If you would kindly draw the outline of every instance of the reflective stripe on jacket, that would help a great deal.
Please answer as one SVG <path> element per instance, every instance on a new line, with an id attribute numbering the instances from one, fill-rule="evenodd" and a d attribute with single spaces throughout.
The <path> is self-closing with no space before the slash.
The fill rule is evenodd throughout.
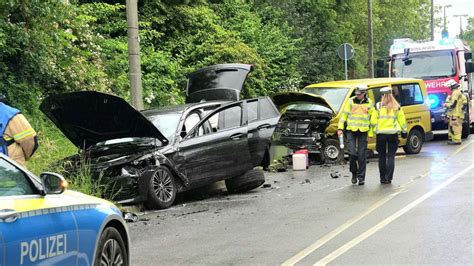
<path id="1" fill-rule="evenodd" d="M 0 152 L 4 153 L 4 154 L 8 155 L 8 141 L 11 141 L 11 139 L 4 138 L 4 134 L 7 127 L 7 126 L 12 118 L 20 112 L 19 110 L 9 106 L 3 103 L 0 103 Z"/>
<path id="2" fill-rule="evenodd" d="M 447 115 L 450 117 L 455 117 L 464 118 L 463 106 L 468 103 L 465 95 L 463 95 L 461 91 L 459 89 L 455 89 L 455 91 L 454 89 L 449 97 L 448 97 L 446 102 L 448 110 Z"/>
<path id="3" fill-rule="evenodd" d="M 356 131 L 365 132 L 369 131 L 370 127 L 370 117 L 374 110 L 373 102 L 367 97 L 365 102 L 360 104 L 354 102 L 355 97 L 351 97 L 345 105 L 341 116 L 338 123 L 338 129 L 343 130 L 346 123 L 345 129 L 351 131 Z"/>
<path id="4" fill-rule="evenodd" d="M 373 137 L 374 133 L 377 134 L 393 134 L 401 132 L 407 132 L 407 126 L 405 116 L 403 111 L 401 108 L 397 111 L 389 110 L 384 107 L 380 107 L 373 113 L 370 120 L 371 128 L 369 132 L 369 137 Z M 380 106 L 380 103 L 376 104 Z"/>

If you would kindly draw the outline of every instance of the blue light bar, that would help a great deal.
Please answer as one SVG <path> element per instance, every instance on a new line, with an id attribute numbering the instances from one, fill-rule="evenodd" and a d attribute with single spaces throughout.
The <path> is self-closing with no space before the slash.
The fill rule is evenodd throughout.
<path id="1" fill-rule="evenodd" d="M 436 95 L 430 94 L 428 97 L 429 105 L 430 103 L 430 108 L 432 108 L 432 109 L 438 106 L 439 106 L 440 102 L 440 100 L 438 96 Z"/>

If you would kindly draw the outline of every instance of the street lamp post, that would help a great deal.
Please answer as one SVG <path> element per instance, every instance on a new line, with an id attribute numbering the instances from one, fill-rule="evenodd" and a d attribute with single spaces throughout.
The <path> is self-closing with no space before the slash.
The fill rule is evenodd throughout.
<path id="1" fill-rule="evenodd" d="M 459 15 L 454 15 L 454 17 L 459 17 L 460 21 L 460 31 L 459 38 L 461 38 L 463 34 L 462 23 L 462 17 L 468 17 L 470 16 L 466 14 L 463 14 Z"/>

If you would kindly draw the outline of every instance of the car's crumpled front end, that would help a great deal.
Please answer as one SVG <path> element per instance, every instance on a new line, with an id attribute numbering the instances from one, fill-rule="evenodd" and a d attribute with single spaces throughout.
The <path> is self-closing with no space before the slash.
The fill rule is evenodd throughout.
<path id="1" fill-rule="evenodd" d="M 275 131 L 274 140 L 281 144 L 286 146 L 291 149 L 295 150 L 302 149 L 307 149 L 311 152 L 319 152 L 326 136 L 326 131 L 335 115 L 335 113 L 327 101 L 321 96 L 306 93 L 296 92 L 285 92 L 276 94 L 272 98 L 282 115 Z"/>
<path id="2" fill-rule="evenodd" d="M 293 150 L 304 148 L 310 151 L 320 151 L 322 143 L 321 142 L 325 136 L 325 131 L 328 126 L 330 121 L 332 118 L 332 114 L 325 112 L 314 112 L 292 110 L 288 110 L 282 115 L 275 133 L 279 136 L 279 142 Z"/>
<path id="3" fill-rule="evenodd" d="M 80 177 L 91 178 L 91 186 L 101 192 L 101 197 L 113 200 L 121 204 L 143 202 L 146 198 L 146 188 L 148 185 L 148 177 L 154 169 L 166 160 L 165 156 L 160 151 L 161 147 L 157 145 L 157 142 L 147 138 L 127 138 L 125 142 L 117 143 L 109 143 L 105 142 L 94 145 L 85 150 L 82 154 L 72 156 L 63 160 L 62 164 L 66 172 L 68 178 L 74 183 Z"/>

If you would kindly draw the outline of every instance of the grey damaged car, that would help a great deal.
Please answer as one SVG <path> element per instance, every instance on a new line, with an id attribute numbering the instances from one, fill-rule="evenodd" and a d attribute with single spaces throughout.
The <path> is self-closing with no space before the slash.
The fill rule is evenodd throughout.
<path id="1" fill-rule="evenodd" d="M 269 163 L 269 152 L 271 137 L 280 117 L 278 110 L 268 97 L 238 100 L 240 92 L 251 67 L 243 64 L 225 64 L 204 68 L 188 75 L 187 96 L 187 104 L 160 108 L 138 112 L 121 98 L 103 93 L 89 91 L 50 96 L 44 100 L 40 108 L 74 145 L 81 149 L 90 165 L 93 177 L 105 179 L 110 190 L 114 189 L 113 199 L 122 204 L 144 202 L 148 208 L 169 208 L 173 203 L 177 193 L 212 183 L 224 179 L 229 192 L 242 192 L 257 188 L 265 182 L 263 171 L 254 169 L 258 166 L 266 167 Z M 79 155 L 72 158 L 73 162 L 78 163 Z"/>

